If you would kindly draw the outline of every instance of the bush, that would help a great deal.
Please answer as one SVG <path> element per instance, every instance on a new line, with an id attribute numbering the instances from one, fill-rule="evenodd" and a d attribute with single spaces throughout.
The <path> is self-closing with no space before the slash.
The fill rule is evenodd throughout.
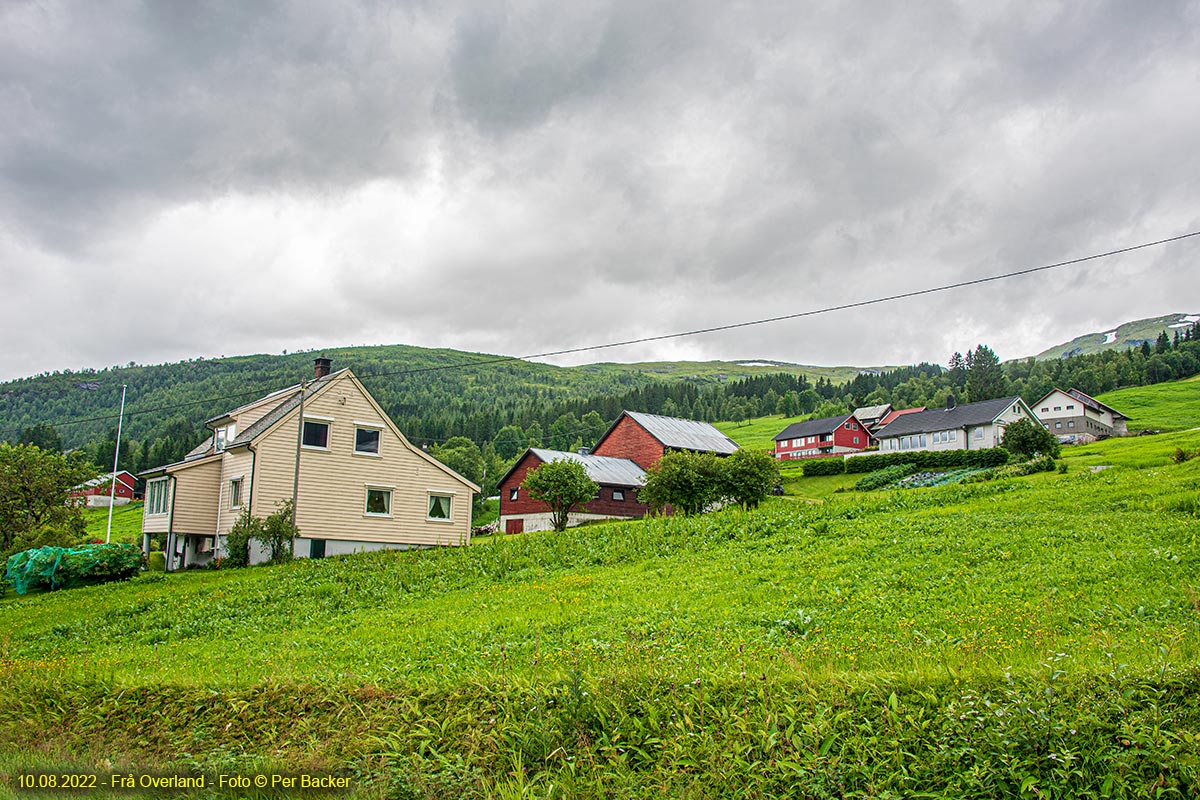
<path id="1" fill-rule="evenodd" d="M 1188 452 L 1179 447 L 1177 447 L 1170 457 L 1173 463 L 1177 464 L 1181 464 L 1197 456 L 1197 452 Z"/>
<path id="2" fill-rule="evenodd" d="M 100 583 L 132 577 L 141 570 L 142 556 L 139 548 L 130 544 L 101 544 L 69 548 L 47 547 L 26 550 L 9 557 L 4 578 L 13 585 L 19 594 L 24 594 L 30 586 L 44 586 L 50 590 L 68 588 L 85 583 Z"/>
<path id="3" fill-rule="evenodd" d="M 1008 425 L 1005 430 L 1002 441 L 1004 447 L 1015 454 L 1028 458 L 1040 455 L 1059 456 L 1061 446 L 1054 434 L 1042 424 L 1023 418 Z"/>
<path id="4" fill-rule="evenodd" d="M 804 461 L 802 469 L 804 477 L 810 477 L 842 474 L 851 470 L 847 469 L 847 461 L 840 457 L 826 457 Z"/>
<path id="5" fill-rule="evenodd" d="M 742 448 L 720 461 L 721 487 L 722 493 L 730 500 L 745 508 L 756 508 L 780 482 L 780 472 L 776 461 L 773 456 L 761 450 Z"/>
<path id="6" fill-rule="evenodd" d="M 226 538 L 226 546 L 228 553 L 225 560 L 227 567 L 244 567 L 249 565 L 250 554 L 249 549 L 251 540 L 260 538 L 262 534 L 262 520 L 252 516 L 247 506 L 242 513 Z"/>
<path id="7" fill-rule="evenodd" d="M 872 491 L 886 486 L 910 475 L 917 471 L 916 466 L 911 463 L 891 466 L 868 474 L 856 482 L 855 488 L 862 491 Z"/>
<path id="8" fill-rule="evenodd" d="M 166 566 L 165 554 L 160 551 L 153 551 L 148 554 L 147 561 L 147 569 L 152 572 L 165 572 Z"/>

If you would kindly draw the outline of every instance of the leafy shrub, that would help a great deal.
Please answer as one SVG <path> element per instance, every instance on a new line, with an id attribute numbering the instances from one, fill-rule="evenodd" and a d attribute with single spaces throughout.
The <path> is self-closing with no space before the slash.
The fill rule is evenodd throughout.
<path id="1" fill-rule="evenodd" d="M 244 567 L 249 565 L 250 554 L 249 549 L 251 540 L 259 538 L 262 534 L 262 520 L 251 515 L 248 506 L 241 514 L 228 535 L 226 541 L 226 546 L 228 554 L 225 560 L 228 567 Z"/>
<path id="2" fill-rule="evenodd" d="M 1061 446 L 1053 433 L 1048 429 L 1039 423 L 1023 418 L 1008 425 L 1005 430 L 1002 441 L 1005 448 L 1016 455 L 1030 458 L 1040 454 L 1055 457 L 1059 455 Z"/>
<path id="3" fill-rule="evenodd" d="M 1068 465 L 1066 461 L 1063 461 L 1058 464 L 1058 472 L 1061 474 L 1066 474 L 1068 471 Z"/>
<path id="4" fill-rule="evenodd" d="M 780 474 L 776 459 L 765 451 L 742 448 L 720 461 L 721 485 L 722 493 L 731 501 L 745 508 L 756 508 L 780 482 Z"/>
<path id="5" fill-rule="evenodd" d="M 868 474 L 857 481 L 855 485 L 856 490 L 869 491 L 879 489 L 909 475 L 916 471 L 916 464 L 909 463 L 886 467 Z"/>
<path id="6" fill-rule="evenodd" d="M 1181 464 L 1197 456 L 1198 452 L 1189 452 L 1184 450 L 1180 447 L 1177 447 L 1170 457 L 1172 462 L 1176 464 Z"/>
<path id="7" fill-rule="evenodd" d="M 141 550 L 132 544 L 99 544 L 73 548 L 43 547 L 23 551 L 10 557 L 7 564 L 5 579 L 13 585 L 19 594 L 24 594 L 30 586 L 44 586 L 49 589 L 69 588 L 84 583 L 100 583 L 128 578 L 140 572 L 142 561 Z"/>
<path id="8" fill-rule="evenodd" d="M 805 461 L 802 468 L 804 477 L 822 476 L 842 474 L 851 471 L 845 467 L 847 463 L 842 457 L 824 457 Z"/>

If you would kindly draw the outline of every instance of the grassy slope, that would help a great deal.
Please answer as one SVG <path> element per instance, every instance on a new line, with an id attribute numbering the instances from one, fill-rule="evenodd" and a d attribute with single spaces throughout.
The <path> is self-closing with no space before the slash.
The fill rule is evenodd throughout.
<path id="1" fill-rule="evenodd" d="M 791 418 L 780 415 L 772 415 L 743 422 L 715 422 L 715 427 L 737 442 L 740 446 L 774 451 L 774 437 L 793 422 L 804 420 L 807 415 Z"/>
<path id="2" fill-rule="evenodd" d="M 140 544 L 141 540 L 142 516 L 143 504 L 139 501 L 113 508 L 111 541 L 115 543 L 125 543 Z M 108 508 L 86 508 L 84 512 L 88 538 L 104 540 L 108 531 Z"/>
<path id="3" fill-rule="evenodd" d="M 1186 380 L 1149 386 L 1123 388 L 1101 395 L 1097 399 L 1131 417 L 1128 426 L 1132 432 L 1147 429 L 1168 431 L 1200 427 L 1200 375 Z"/>
<path id="4" fill-rule="evenodd" d="M 783 756 L 815 758 L 801 784 L 818 793 L 822 774 L 925 745 L 930 720 L 961 715 L 964 696 L 1010 697 L 1015 720 L 1058 688 L 1058 716 L 1076 733 L 1098 696 L 1126 706 L 1086 724 L 1109 732 L 1110 719 L 1143 719 L 1139 691 L 1154 686 L 1156 708 L 1182 706 L 1157 725 L 1180 742 L 1195 731 L 1197 709 L 1173 695 L 1173 674 L 1198 664 L 1196 507 L 1200 460 L 1172 466 L 1166 456 L 1175 447 L 1200 448 L 1200 432 L 1100 443 L 1070 452 L 1076 466 L 1093 457 L 1117 468 L 913 492 L 831 495 L 819 506 L 782 498 L 751 514 L 731 510 L 693 520 L 653 520 L 494 540 L 465 550 L 377 554 L 223 573 L 184 574 L 34 597 L 0 605 L 8 709 L 0 708 L 0 752 L 69 752 L 147 762 L 185 750 L 210 768 L 219 759 L 271 756 L 290 766 L 332 757 L 413 788 L 420 774 L 466 768 L 483 795 L 526 774 L 510 767 L 515 756 L 557 781 L 591 781 L 582 794 L 624 793 L 660 782 L 669 793 L 779 777 Z M 907 783 L 901 772 L 844 777 L 864 791 L 964 788 L 958 761 L 938 773 L 936 747 L 919 758 L 904 757 L 908 775 L 933 770 L 923 783 Z M 897 721 L 871 734 L 889 754 L 855 755 L 883 704 L 915 708 L 911 732 Z M 1081 745 L 1050 719 L 1041 747 L 1109 748 L 1116 732 Z M 961 732 L 976 764 L 1000 716 Z M 1188 748 L 1170 780 L 1200 780 L 1195 748 Z M 1019 732 L 1001 731 L 1004 758 L 1020 758 Z M 1050 782 L 1054 766 L 1036 756 L 1029 775 Z M 581 758 L 579 771 L 551 755 L 561 748 Z M 642 758 L 619 745 L 622 730 L 642 747 Z M 760 766 L 742 759 L 741 741 Z M 178 715 L 151 713 L 177 704 Z"/>

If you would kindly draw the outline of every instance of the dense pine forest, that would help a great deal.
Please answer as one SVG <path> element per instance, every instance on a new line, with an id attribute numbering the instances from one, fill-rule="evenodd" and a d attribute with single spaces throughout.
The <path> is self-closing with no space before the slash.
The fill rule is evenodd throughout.
<path id="1" fill-rule="evenodd" d="M 951 398 L 960 403 L 1018 393 L 1031 403 L 1054 387 L 1076 387 L 1090 394 L 1188 377 L 1200 371 L 1200 323 L 1134 348 L 1051 360 L 1026 359 L 1002 363 L 987 345 L 952 355 L 945 366 L 927 363 L 877 373 L 865 370 L 845 383 L 781 372 L 727 380 L 711 376 L 668 377 L 601 367 L 566 368 L 478 354 L 403 346 L 345 348 L 325 351 L 337 368 L 351 367 L 405 434 L 476 480 L 497 477 L 506 462 L 528 445 L 562 449 L 591 445 L 624 408 L 709 421 L 736 421 L 769 414 L 826 416 L 846 412 L 858 406 L 890 403 L 897 407 L 941 406 Z M 178 460 L 206 436 L 203 420 L 309 376 L 313 351 L 82 371 L 46 374 L 0 384 L 0 439 L 34 443 L 49 449 L 83 449 L 99 465 L 112 464 L 121 385 L 129 387 L 119 463 L 134 472 Z"/>

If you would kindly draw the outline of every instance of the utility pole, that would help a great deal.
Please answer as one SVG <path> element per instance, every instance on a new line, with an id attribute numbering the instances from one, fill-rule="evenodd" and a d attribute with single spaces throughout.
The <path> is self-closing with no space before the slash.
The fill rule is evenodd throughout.
<path id="1" fill-rule="evenodd" d="M 114 454 L 112 478 L 110 486 L 110 500 L 107 525 L 106 538 L 106 544 L 111 543 L 111 534 L 113 511 L 115 503 L 115 486 L 117 474 L 119 451 L 123 421 L 123 411 L 125 403 L 127 385 L 123 384 L 116 441 Z"/>
<path id="2" fill-rule="evenodd" d="M 298 428 L 293 487 L 291 518 L 291 525 L 295 530 L 297 515 L 299 474 L 300 470 L 300 460 L 303 441 L 304 425 L 304 401 L 307 382 L 302 382 L 300 386 L 300 393 L 298 415 Z"/>

